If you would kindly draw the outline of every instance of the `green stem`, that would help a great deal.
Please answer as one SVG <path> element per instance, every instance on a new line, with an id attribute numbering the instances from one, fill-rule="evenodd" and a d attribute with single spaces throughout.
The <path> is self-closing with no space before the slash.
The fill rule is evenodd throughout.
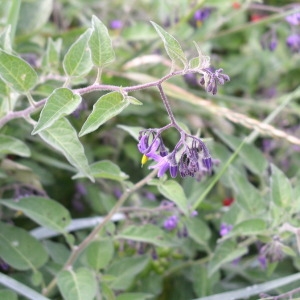
<path id="1" fill-rule="evenodd" d="M 131 189 L 127 189 L 121 196 L 118 201 L 108 214 L 101 223 L 98 224 L 91 232 L 78 246 L 74 248 L 71 254 L 65 264 L 63 268 L 65 270 L 69 268 L 74 264 L 78 257 L 82 252 L 95 238 L 105 225 L 109 222 L 112 217 L 120 208 L 129 197 L 133 193 L 149 182 L 156 174 L 158 170 L 155 170 L 150 173 L 144 178 L 140 181 L 135 184 Z M 43 291 L 43 295 L 48 295 L 51 290 L 55 287 L 57 283 L 56 276 Z"/>
<path id="2" fill-rule="evenodd" d="M 242 142 L 228 160 L 222 168 L 213 179 L 212 181 L 206 189 L 201 195 L 199 199 L 194 203 L 193 208 L 194 209 L 196 209 L 205 198 L 222 176 L 230 165 L 235 159 L 238 155 L 243 147 L 246 143 L 252 143 L 256 139 L 259 134 L 258 130 L 253 130 Z M 270 113 L 268 117 L 262 122 L 266 124 L 267 124 L 271 122 L 295 97 L 295 94 L 299 93 L 300 89 L 300 88 L 299 88 L 285 98 L 281 105 L 279 105 L 277 109 Z"/>
<path id="3" fill-rule="evenodd" d="M 19 17 L 20 8 L 21 4 L 21 0 L 12 0 L 11 2 L 11 6 L 9 12 L 7 20 L 7 23 L 11 25 L 11 33 L 10 31 L 11 42 L 13 43 L 15 36 L 17 25 Z"/>

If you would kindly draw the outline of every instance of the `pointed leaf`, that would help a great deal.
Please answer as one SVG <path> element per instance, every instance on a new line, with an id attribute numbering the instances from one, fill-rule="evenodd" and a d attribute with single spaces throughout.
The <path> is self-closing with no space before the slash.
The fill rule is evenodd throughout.
<path id="1" fill-rule="evenodd" d="M 119 166 L 108 160 L 104 160 L 92 164 L 90 165 L 91 173 L 95 178 L 102 178 L 119 181 L 122 181 L 128 178 L 128 175 L 124 173 L 120 170 Z M 83 177 L 83 175 L 79 173 L 74 176 L 74 178 L 79 178 Z"/>
<path id="2" fill-rule="evenodd" d="M 154 27 L 162 40 L 163 40 L 165 49 L 167 53 L 172 61 L 173 64 L 177 64 L 179 63 L 185 67 L 187 66 L 187 59 L 178 41 L 161 27 L 155 23 L 151 22 Z"/>
<path id="3" fill-rule="evenodd" d="M 79 134 L 79 136 L 82 136 L 93 131 L 97 129 L 108 120 L 122 112 L 129 104 L 129 102 L 124 100 L 123 95 L 117 92 L 112 92 L 107 94 L 106 94 L 98 99 L 98 101 L 94 104 L 92 113 L 91 113 L 86 121 L 83 125 Z"/>
<path id="4" fill-rule="evenodd" d="M 25 215 L 37 223 L 42 226 L 59 232 L 63 232 L 65 227 L 69 224 L 71 220 L 70 215 L 68 210 L 59 203 L 51 199 L 33 196 L 30 197 L 22 198 L 17 202 L 9 200 L 0 200 L 0 204 L 10 208 L 18 211 L 22 211 Z"/>
<path id="5" fill-rule="evenodd" d="M 70 48 L 66 54 L 63 61 L 63 66 L 66 74 L 70 77 L 82 76 L 86 74 L 90 71 L 92 67 L 91 54 L 88 48 L 88 44 L 92 31 L 91 27 L 84 32 Z"/>
<path id="6" fill-rule="evenodd" d="M 130 96 L 128 96 L 127 95 L 126 100 L 130 102 L 130 104 L 137 105 L 143 105 L 143 103 L 134 97 Z"/>
<path id="7" fill-rule="evenodd" d="M 59 119 L 64 116 L 72 113 L 77 108 L 81 101 L 81 96 L 73 93 L 70 89 L 66 88 L 59 88 L 54 90 L 47 100 L 47 101 L 41 112 L 38 122 L 35 126 L 34 131 L 33 129 L 32 134 L 35 134 L 51 126 Z"/>
<path id="8" fill-rule="evenodd" d="M 218 245 L 214 254 L 214 255 L 208 265 L 209 275 L 210 276 L 218 270 L 221 266 L 238 258 L 247 253 L 247 248 L 245 247 L 237 248 L 237 246 L 236 242 L 229 240 L 228 240 Z"/>
<path id="9" fill-rule="evenodd" d="M 95 16 L 93 16 L 92 21 L 93 31 L 89 41 L 89 44 L 92 56 L 92 61 L 94 65 L 98 67 L 102 67 L 112 62 L 115 58 L 115 54 L 112 46 L 112 42 L 109 35 L 108 31 L 105 25 Z"/>
<path id="10" fill-rule="evenodd" d="M 97 283 L 93 274 L 89 269 L 81 268 L 76 271 L 72 270 L 65 270 L 59 273 L 57 277 L 57 282 L 59 289 L 63 296 L 64 300 L 93 300 L 96 294 L 97 287 Z"/>
<path id="11" fill-rule="evenodd" d="M 106 267 L 110 262 L 113 257 L 114 253 L 114 246 L 112 240 L 103 240 L 99 241 L 96 241 L 90 244 L 86 250 L 86 258 L 88 263 L 91 268 L 97 271 Z"/>
<path id="12" fill-rule="evenodd" d="M 240 235 L 245 236 L 262 234 L 267 228 L 267 224 L 265 220 L 256 218 L 255 219 L 251 219 L 243 221 L 239 223 L 233 227 L 232 231 L 230 231 L 226 237 L 230 237 L 234 235 Z"/>
<path id="13" fill-rule="evenodd" d="M 188 215 L 188 206 L 187 204 L 188 202 L 183 189 L 179 183 L 174 180 L 168 180 L 158 185 L 158 189 L 163 196 L 170 200 L 174 202 L 182 212 L 186 215 Z"/>
<path id="14" fill-rule="evenodd" d="M 3 154 L 13 154 L 24 157 L 29 157 L 31 153 L 30 154 L 30 150 L 27 145 L 20 140 L 17 139 L 13 137 L 4 135 L 0 135 L 0 153 Z"/>
<path id="15" fill-rule="evenodd" d="M 273 202 L 278 206 L 281 206 L 286 207 L 292 203 L 292 189 L 291 184 L 289 180 L 282 171 L 278 169 L 275 165 L 272 165 L 271 187 L 271 193 Z"/>
<path id="16" fill-rule="evenodd" d="M 21 93 L 25 93 L 32 89 L 37 83 L 38 78 L 36 73 L 32 67 L 28 63 L 22 59 L 16 56 L 7 53 L 0 49 L 0 75 L 3 80 L 15 90 Z"/>
<path id="17" fill-rule="evenodd" d="M 75 167 L 83 174 L 91 180 L 94 181 L 88 163 L 87 159 L 84 152 L 84 149 L 78 138 L 75 130 L 67 119 L 61 118 L 54 123 L 51 127 L 39 133 L 40 137 L 47 143 L 57 150 L 64 154 L 68 161 Z"/>
<path id="18" fill-rule="evenodd" d="M 48 38 L 48 40 L 46 52 L 43 58 L 43 60 L 42 64 L 45 69 L 50 70 L 48 69 L 55 71 L 58 69 L 60 62 L 60 54 L 62 42 L 62 39 L 57 39 L 59 40 L 54 41 L 50 38 Z"/>
<path id="19" fill-rule="evenodd" d="M 9 25 L 0 35 L 0 48 L 7 52 L 7 53 L 11 53 L 12 52 L 11 41 L 11 25 Z"/>
<path id="20" fill-rule="evenodd" d="M 39 242 L 26 231 L 24 229 L 5 224 L 1 222 L 0 225 L 0 257 L 7 263 L 13 267 L 18 270 L 22 270 L 33 269 L 38 268 L 45 264 L 48 258 L 47 254 L 45 250 Z"/>
<path id="21" fill-rule="evenodd" d="M 142 242 L 148 243 L 163 247 L 168 247 L 173 245 L 168 241 L 167 241 L 165 232 L 161 229 L 151 224 L 147 224 L 145 225 L 137 226 L 131 225 L 133 226 L 127 226 L 123 231 L 118 234 L 116 238 L 124 239 Z"/>

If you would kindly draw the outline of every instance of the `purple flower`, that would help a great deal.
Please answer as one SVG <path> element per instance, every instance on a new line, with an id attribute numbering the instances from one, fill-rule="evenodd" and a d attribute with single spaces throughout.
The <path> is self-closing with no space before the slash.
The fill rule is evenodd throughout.
<path id="1" fill-rule="evenodd" d="M 258 261 L 262 269 L 265 270 L 267 266 L 267 259 L 265 255 L 259 255 L 258 257 Z"/>
<path id="2" fill-rule="evenodd" d="M 156 163 L 158 164 L 149 167 L 149 169 L 158 169 L 158 173 L 157 175 L 158 177 L 162 177 L 170 167 L 170 163 L 168 158 L 167 156 L 163 157 L 156 155 L 157 156 L 151 155 L 153 156 L 149 156 L 158 162 Z M 147 155 L 148 157 L 148 154 Z"/>
<path id="3" fill-rule="evenodd" d="M 288 36 L 286 40 L 286 44 L 290 49 L 293 52 L 300 52 L 300 34 L 293 34 L 289 36 Z"/>
<path id="4" fill-rule="evenodd" d="M 300 13 L 294 13 L 296 14 L 292 14 L 286 17 L 285 20 L 291 25 L 295 26 L 300 25 Z"/>
<path id="5" fill-rule="evenodd" d="M 112 20 L 110 23 L 110 28 L 112 29 L 116 29 L 114 30 L 119 29 L 121 29 L 123 26 L 123 22 L 121 20 L 115 19 L 117 20 Z"/>
<path id="6" fill-rule="evenodd" d="M 229 224 L 223 223 L 222 223 L 220 227 L 220 229 L 219 233 L 222 237 L 226 235 L 232 230 L 233 226 Z"/>
<path id="7" fill-rule="evenodd" d="M 170 231 L 176 228 L 178 224 L 178 217 L 175 215 L 173 215 L 171 216 L 165 220 L 163 226 L 166 230 Z"/>
<path id="8" fill-rule="evenodd" d="M 194 14 L 194 20 L 197 21 L 203 22 L 203 21 L 209 17 L 212 11 L 212 9 L 210 8 L 205 8 L 197 10 Z"/>

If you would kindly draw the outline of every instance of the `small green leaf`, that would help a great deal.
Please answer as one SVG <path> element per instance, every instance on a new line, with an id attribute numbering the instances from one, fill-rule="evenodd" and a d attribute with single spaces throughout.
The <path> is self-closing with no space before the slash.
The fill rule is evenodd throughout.
<path id="1" fill-rule="evenodd" d="M 10 208 L 18 211 L 22 211 L 25 215 L 40 225 L 58 232 L 63 232 L 65 227 L 69 224 L 71 220 L 70 215 L 68 210 L 59 203 L 51 199 L 33 196 L 30 197 L 22 198 L 17 202 L 9 200 L 0 200 L 0 204 Z"/>
<path id="2" fill-rule="evenodd" d="M 140 293 L 124 293 L 118 296 L 117 296 L 116 300 L 142 300 L 153 299 L 153 295 L 152 294 Z"/>
<path id="3" fill-rule="evenodd" d="M 93 131 L 97 129 L 108 120 L 122 112 L 130 103 L 124 99 L 122 94 L 118 92 L 111 92 L 106 94 L 99 98 L 97 102 L 94 104 L 92 113 L 91 113 L 86 121 L 83 125 L 80 132 L 79 131 L 79 136 L 82 136 Z"/>
<path id="4" fill-rule="evenodd" d="M 64 299 L 65 300 L 93 300 L 96 294 L 97 287 L 97 283 L 93 274 L 89 269 L 81 268 L 76 271 L 72 270 L 65 270 L 59 273 L 57 277 L 57 283 L 60 291 Z"/>
<path id="5" fill-rule="evenodd" d="M 59 119 L 66 115 L 70 114 L 77 108 L 81 101 L 81 96 L 73 93 L 70 89 L 66 88 L 59 88 L 54 90 L 47 100 L 47 101 L 41 112 L 40 117 L 37 124 L 31 134 L 35 134 L 51 126 Z"/>
<path id="6" fill-rule="evenodd" d="M 86 258 L 88 263 L 91 268 L 97 271 L 106 267 L 110 262 L 113 257 L 114 253 L 114 246 L 112 240 L 107 239 L 107 240 L 96 241 L 90 244 L 86 250 Z"/>
<path id="7" fill-rule="evenodd" d="M 41 243 L 31 236 L 28 232 L 21 228 L 16 227 L 0 222 L 0 257 L 7 263 L 13 267 L 18 270 L 22 270 L 33 269 L 38 268 L 45 264 L 48 258 L 47 254 Z"/>
<path id="8" fill-rule="evenodd" d="M 211 276 L 226 263 L 233 261 L 233 260 L 238 258 L 247 253 L 247 247 L 244 247 L 238 248 L 236 242 L 229 240 L 227 240 L 217 246 L 216 250 L 211 260 L 208 265 L 209 275 L 210 276 Z"/>
<path id="9" fill-rule="evenodd" d="M 91 174 L 87 159 L 84 152 L 84 149 L 78 138 L 75 130 L 68 120 L 64 118 L 61 118 L 54 123 L 51 127 L 39 133 L 40 137 L 47 143 L 57 150 L 64 154 L 67 160 L 83 174 L 87 177 L 92 181 L 95 181 Z"/>
<path id="10" fill-rule="evenodd" d="M 136 276 L 142 272 L 148 265 L 150 261 L 150 257 L 147 255 L 141 255 L 139 256 L 127 257 L 119 259 L 115 259 L 107 271 L 106 275 L 111 275 L 115 277 L 115 280 L 112 281 L 110 286 L 115 290 L 125 290 L 129 288 L 133 282 Z"/>
<path id="11" fill-rule="evenodd" d="M 95 16 L 93 16 L 92 21 L 93 31 L 89 41 L 89 44 L 92 56 L 92 61 L 94 65 L 98 67 L 102 67 L 112 62 L 115 58 L 115 54 L 112 46 L 112 42 L 109 35 L 108 31 L 105 25 Z"/>
<path id="12" fill-rule="evenodd" d="M 52 71 L 57 71 L 58 67 L 59 69 L 60 59 L 60 54 L 62 42 L 62 39 L 57 39 L 59 40 L 54 41 L 50 38 L 48 38 L 48 40 L 46 52 L 43 58 L 43 60 L 42 64 L 44 68 L 44 69 Z"/>
<path id="13" fill-rule="evenodd" d="M 162 40 L 163 40 L 165 49 L 171 60 L 174 65 L 180 63 L 185 69 L 187 66 L 187 59 L 178 41 L 161 27 L 155 23 L 151 22 L 157 32 Z"/>
<path id="14" fill-rule="evenodd" d="M 130 104 L 137 105 L 143 105 L 143 103 L 134 97 L 130 96 L 128 96 L 127 95 L 126 100 L 130 102 Z"/>
<path id="15" fill-rule="evenodd" d="M 11 41 L 11 25 L 9 25 L 0 35 L 0 48 L 7 52 L 5 53 L 10 53 L 12 52 Z"/>
<path id="16" fill-rule="evenodd" d="M 3 80 L 15 90 L 21 93 L 25 93 L 31 90 L 37 83 L 38 77 L 35 71 L 27 62 L 20 58 L 16 56 L 7 53 L 0 49 L 0 75 Z"/>
<path id="17" fill-rule="evenodd" d="M 241 207 L 248 212 L 252 214 L 252 216 L 259 215 L 265 208 L 265 203 L 262 196 L 258 190 L 247 180 L 247 178 L 232 168 L 230 173 L 230 179 L 232 187 L 236 192 L 237 196 L 237 204 Z"/>
<path id="18" fill-rule="evenodd" d="M 70 48 L 66 54 L 63 61 L 63 66 L 66 74 L 70 77 L 82 76 L 86 74 L 90 71 L 92 67 L 91 54 L 88 48 L 88 44 L 90 37 L 92 33 L 92 29 L 90 28 L 84 32 Z"/>
<path id="19" fill-rule="evenodd" d="M 195 217 L 196 218 L 188 218 L 185 222 L 189 235 L 195 242 L 201 245 L 207 245 L 208 241 L 209 237 L 210 239 L 211 234 L 210 230 L 206 223 L 204 222 L 200 219 Z"/>
<path id="20" fill-rule="evenodd" d="M 275 165 L 272 165 L 271 187 L 271 194 L 273 202 L 278 206 L 285 207 L 286 207 L 292 203 L 292 190 L 291 185 L 289 180 L 282 171 L 278 169 Z"/>
<path id="21" fill-rule="evenodd" d="M 267 226 L 267 225 L 266 221 L 262 219 L 254 218 L 255 219 L 251 219 L 243 221 L 234 226 L 232 230 L 226 237 L 228 236 L 229 237 L 235 235 L 249 236 L 250 235 L 257 235 L 261 234 L 266 230 Z"/>
<path id="22" fill-rule="evenodd" d="M 120 170 L 119 166 L 108 160 L 104 160 L 92 164 L 90 165 L 91 173 L 92 174 L 94 178 L 101 178 L 113 180 L 120 181 L 126 180 L 128 177 L 128 175 L 124 173 Z M 83 177 L 83 175 L 79 173 L 74 176 L 74 178 L 78 178 Z"/>
<path id="23" fill-rule="evenodd" d="M 128 226 L 115 237 L 117 238 L 124 239 L 142 242 L 148 243 L 163 247 L 168 247 L 172 246 L 172 242 L 171 244 L 167 239 L 165 232 L 161 229 L 151 224 L 144 224 L 146 225 L 137 226 L 133 226 L 135 225 Z"/>
<path id="24" fill-rule="evenodd" d="M 188 202 L 183 189 L 179 183 L 174 180 L 167 180 L 167 181 L 159 183 L 158 188 L 158 189 L 163 196 L 170 200 L 174 202 L 182 212 L 186 215 L 188 215 Z"/>
<path id="25" fill-rule="evenodd" d="M 29 157 L 31 153 L 30 154 L 30 150 L 26 144 L 19 140 L 13 137 L 4 135 L 0 135 L 0 153 L 3 154 L 14 154 L 23 157 Z"/>

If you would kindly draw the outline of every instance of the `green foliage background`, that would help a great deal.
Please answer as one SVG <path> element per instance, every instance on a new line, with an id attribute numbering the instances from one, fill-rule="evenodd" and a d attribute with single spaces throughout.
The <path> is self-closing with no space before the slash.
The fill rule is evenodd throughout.
<path id="1" fill-rule="evenodd" d="M 3 0 L 0 4 L 0 245 L 0 299 L 132 300 L 155 299 L 162 300 L 263 298 L 262 294 L 279 295 L 299 287 L 299 251 L 300 163 L 299 90 L 300 66 L 299 53 L 292 53 L 286 45 L 286 38 L 300 27 L 292 28 L 283 18 L 292 12 L 300 12 L 299 6 L 283 1 L 233 1 L 229 0 L 195 1 L 182 0 L 176 1 L 22 0 Z M 204 138 L 213 158 L 219 160 L 212 175 L 198 182 L 193 178 L 157 178 L 148 168 L 149 162 L 141 168 L 141 155 L 137 148 L 138 131 L 143 128 L 161 128 L 170 122 L 154 83 L 171 72 L 188 73 L 188 60 L 204 60 L 202 54 L 210 57 L 211 65 L 217 69 L 222 68 L 232 81 L 220 87 L 214 97 L 195 82 L 196 77 L 174 76 L 163 82 L 164 91 L 169 98 L 174 115 L 183 128 Z M 172 149 L 180 137 L 172 129 L 163 134 L 166 145 Z M 278 44 L 274 52 L 262 46 L 275 30 Z M 210 7 L 210 16 L 201 22 L 194 22 L 195 11 Z M 165 230 L 164 221 L 175 214 L 180 220 L 175 230 Z M 221 224 L 230 225 L 233 229 L 221 238 L 220 231 Z M 122 28 L 116 29 L 110 25 L 113 20 L 122 21 Z M 193 41 L 197 43 L 202 53 L 198 54 Z"/>

